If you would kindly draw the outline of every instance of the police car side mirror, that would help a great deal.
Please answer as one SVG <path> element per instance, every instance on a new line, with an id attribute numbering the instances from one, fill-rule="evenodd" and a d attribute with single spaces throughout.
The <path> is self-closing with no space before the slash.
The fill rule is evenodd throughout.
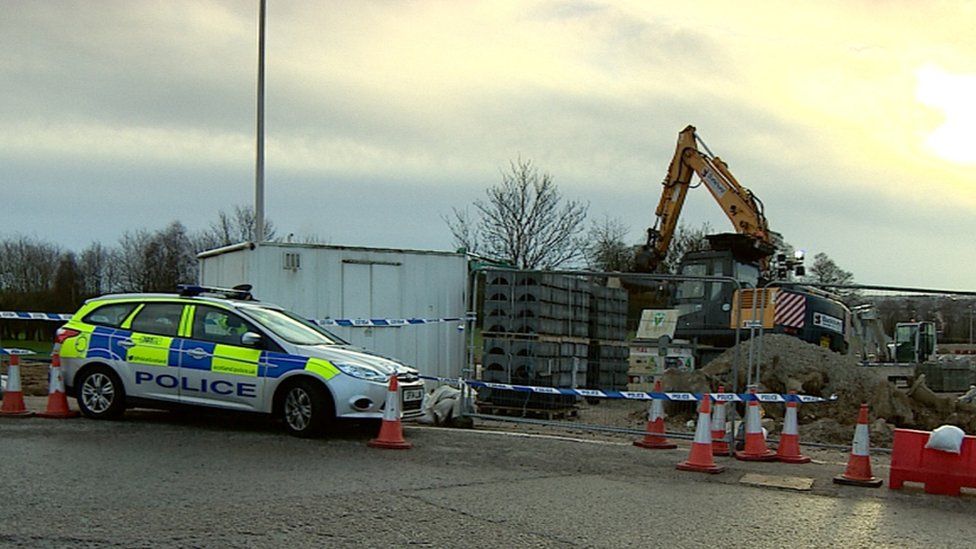
<path id="1" fill-rule="evenodd" d="M 261 335 L 257 333 L 253 332 L 245 332 L 241 337 L 241 344 L 245 346 L 256 347 L 260 345 L 263 339 Z"/>

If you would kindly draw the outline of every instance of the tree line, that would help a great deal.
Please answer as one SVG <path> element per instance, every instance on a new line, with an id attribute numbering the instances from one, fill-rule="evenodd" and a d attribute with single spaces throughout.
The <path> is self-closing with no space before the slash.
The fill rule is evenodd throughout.
<path id="1" fill-rule="evenodd" d="M 231 212 L 221 211 L 208 228 L 192 233 L 178 220 L 158 230 L 139 229 L 124 232 L 115 244 L 105 244 L 95 241 L 79 252 L 66 249 L 61 245 L 29 236 L 17 235 L 0 238 L 0 309 L 17 311 L 72 312 L 86 299 L 107 293 L 128 292 L 170 292 L 179 284 L 195 282 L 197 277 L 197 253 L 254 239 L 255 217 L 253 207 L 237 206 Z M 266 221 L 264 240 L 276 240 L 276 230 L 272 222 Z"/>

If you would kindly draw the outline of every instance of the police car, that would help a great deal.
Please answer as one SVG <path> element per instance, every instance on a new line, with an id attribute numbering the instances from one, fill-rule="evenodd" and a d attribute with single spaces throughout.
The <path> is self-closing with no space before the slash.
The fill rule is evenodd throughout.
<path id="1" fill-rule="evenodd" d="M 417 370 L 356 348 L 313 323 L 283 308 L 254 300 L 247 284 L 230 289 L 181 285 L 179 294 L 118 294 L 89 299 L 56 334 L 55 349 L 61 361 L 69 394 L 74 395 L 84 416 L 97 419 L 119 417 L 127 407 L 151 407 L 194 406 L 265 413 L 281 419 L 289 432 L 298 436 L 315 436 L 335 418 L 381 419 L 390 377 L 396 374 L 401 392 L 401 409 L 405 418 L 420 416 L 424 391 Z"/>

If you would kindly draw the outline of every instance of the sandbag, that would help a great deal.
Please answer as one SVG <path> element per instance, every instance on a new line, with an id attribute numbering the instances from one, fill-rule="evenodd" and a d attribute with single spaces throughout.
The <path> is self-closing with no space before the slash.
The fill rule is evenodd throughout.
<path id="1" fill-rule="evenodd" d="M 944 425 L 932 431 L 925 448 L 933 449 L 956 454 L 961 453 L 961 447 L 965 434 L 963 430 L 958 427 L 951 425 Z"/>

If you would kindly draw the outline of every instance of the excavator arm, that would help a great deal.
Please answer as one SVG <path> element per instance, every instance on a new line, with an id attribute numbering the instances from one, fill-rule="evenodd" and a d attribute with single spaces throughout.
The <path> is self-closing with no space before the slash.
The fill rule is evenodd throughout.
<path id="1" fill-rule="evenodd" d="M 697 148 L 700 141 L 693 126 L 687 126 L 679 135 L 675 152 L 670 164 L 662 193 L 657 207 L 654 227 L 648 229 L 648 239 L 638 256 L 638 269 L 645 272 L 654 272 L 664 260 L 674 235 L 679 217 L 693 176 L 697 174 L 732 223 L 737 233 L 753 240 L 757 248 L 772 249 L 773 244 L 761 202 L 747 189 L 740 185 L 721 158 L 712 156 L 703 142 L 704 153 Z M 764 257 L 761 261 L 761 267 L 765 270 L 766 262 Z"/>

